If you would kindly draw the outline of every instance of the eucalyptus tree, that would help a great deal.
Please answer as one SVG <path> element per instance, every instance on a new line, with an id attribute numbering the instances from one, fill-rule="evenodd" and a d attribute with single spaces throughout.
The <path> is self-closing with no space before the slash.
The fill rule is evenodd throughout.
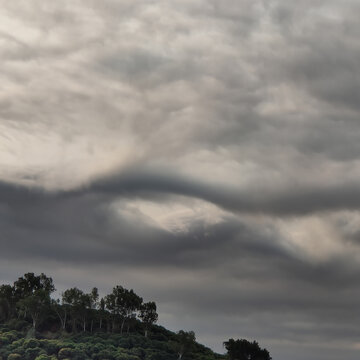
<path id="1" fill-rule="evenodd" d="M 117 318 L 120 316 L 120 306 L 119 308 L 117 297 L 122 287 L 117 286 L 113 288 L 113 292 L 110 294 L 106 295 L 104 300 L 106 308 L 109 312 L 112 326 L 111 327 L 111 331 L 114 332 Z M 110 324 L 108 321 L 108 331 L 110 326 Z"/>
<path id="2" fill-rule="evenodd" d="M 81 318 L 83 331 L 84 333 L 86 330 L 86 326 L 87 320 L 91 307 L 91 296 L 90 294 L 82 293 L 80 297 L 79 307 L 78 310 L 80 318 Z"/>
<path id="3" fill-rule="evenodd" d="M 76 325 L 78 320 L 82 319 L 81 318 L 82 307 L 84 306 L 84 292 L 76 287 L 69 289 L 65 290 L 62 295 L 62 301 L 64 305 L 69 307 L 72 325 L 72 332 L 76 332 L 77 328 Z"/>
<path id="4" fill-rule="evenodd" d="M 126 290 L 123 308 L 123 319 L 121 329 L 121 333 L 122 333 L 125 322 L 127 321 L 127 332 L 129 332 L 129 328 L 131 319 L 135 319 L 138 311 L 140 311 L 143 300 L 140 296 L 138 296 L 132 289 L 130 290 Z"/>
<path id="5" fill-rule="evenodd" d="M 99 295 L 98 290 L 95 286 L 90 293 L 89 296 L 89 309 L 91 321 L 90 326 L 90 331 L 92 334 L 93 330 L 94 320 L 98 315 L 99 299 Z"/>
<path id="6" fill-rule="evenodd" d="M 106 310 L 106 306 L 105 299 L 103 298 L 101 298 L 99 302 L 98 309 L 97 314 L 98 312 L 99 322 L 99 326 L 100 330 L 102 329 L 103 319 L 108 317 L 108 311 Z M 108 323 L 108 320 L 107 321 Z"/>
<path id="7" fill-rule="evenodd" d="M 121 286 L 117 285 L 113 289 L 112 293 L 106 296 L 105 299 L 106 308 L 108 309 L 111 314 L 112 318 L 112 330 L 115 330 L 116 321 L 121 317 L 121 324 L 120 333 L 122 334 L 123 330 L 126 320 L 129 320 L 139 310 L 142 303 L 142 298 L 137 295 L 133 290 L 128 290 Z"/>
<path id="8" fill-rule="evenodd" d="M 38 289 L 31 294 L 25 297 L 18 301 L 17 305 L 21 314 L 22 312 L 26 318 L 26 314 L 29 314 L 32 320 L 32 326 L 35 331 L 38 323 L 45 315 L 50 305 L 50 296 L 49 292 L 44 289 Z"/>
<path id="9" fill-rule="evenodd" d="M 64 330 L 66 329 L 67 318 L 69 313 L 69 305 L 65 303 L 63 302 L 65 301 L 60 302 L 60 299 L 54 300 L 53 298 L 51 301 L 51 306 L 54 311 L 57 315 L 60 321 L 61 325 L 61 329 Z"/>
<path id="10" fill-rule="evenodd" d="M 14 287 L 10 285 L 6 284 L 0 286 L 0 321 L 4 321 L 4 322 L 8 320 L 15 314 L 16 308 L 16 300 L 14 294 Z"/>
<path id="11" fill-rule="evenodd" d="M 158 318 L 156 303 L 154 302 L 146 302 L 148 303 L 143 303 L 140 308 L 139 318 L 141 319 L 144 324 L 145 328 L 145 337 L 147 337 L 149 328 L 151 327 L 151 325 L 157 322 Z"/>
<path id="12" fill-rule="evenodd" d="M 14 295 L 18 300 L 23 299 L 30 295 L 33 295 L 36 291 L 41 290 L 50 295 L 51 293 L 55 291 L 55 286 L 54 286 L 52 278 L 46 276 L 43 272 L 39 275 L 35 275 L 34 273 L 27 273 L 14 282 Z"/>
<path id="13" fill-rule="evenodd" d="M 50 303 L 50 295 L 55 289 L 52 278 L 48 277 L 43 273 L 36 275 L 33 273 L 27 273 L 14 282 L 13 290 L 14 298 L 16 302 L 16 306 L 19 311 L 19 315 L 21 315 L 25 318 L 30 315 L 34 329 L 36 329 L 39 320 L 45 315 L 44 313 L 48 310 Z"/>
<path id="14" fill-rule="evenodd" d="M 185 353 L 190 352 L 193 347 L 195 343 L 195 334 L 192 330 L 188 332 L 181 330 L 177 333 L 177 338 L 178 344 L 177 348 L 178 354 L 178 360 L 182 359 Z"/>

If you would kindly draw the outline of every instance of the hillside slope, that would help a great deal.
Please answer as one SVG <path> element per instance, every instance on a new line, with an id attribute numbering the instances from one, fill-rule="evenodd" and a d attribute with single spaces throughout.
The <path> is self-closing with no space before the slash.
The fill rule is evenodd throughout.
<path id="1" fill-rule="evenodd" d="M 103 332 L 70 334 L 63 332 L 37 332 L 35 337 L 30 325 L 22 321 L 15 321 L 0 328 L 0 360 L 63 360 L 67 359 L 76 360 L 179 360 L 179 350 L 181 346 L 179 342 L 178 335 L 160 326 L 153 325 L 147 338 L 142 334 L 136 331 L 129 334 L 115 334 Z M 222 355 L 216 354 L 204 346 L 195 342 L 184 353 L 181 360 L 219 360 L 226 358 Z"/>

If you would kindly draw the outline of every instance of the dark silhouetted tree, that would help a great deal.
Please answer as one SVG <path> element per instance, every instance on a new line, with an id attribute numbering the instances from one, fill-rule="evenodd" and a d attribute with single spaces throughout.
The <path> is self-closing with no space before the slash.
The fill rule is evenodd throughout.
<path id="1" fill-rule="evenodd" d="M 128 290 L 119 285 L 114 287 L 112 293 L 106 296 L 105 299 L 106 308 L 108 309 L 111 314 L 112 318 L 112 329 L 114 332 L 116 320 L 121 317 L 121 324 L 120 333 L 122 333 L 126 320 L 130 319 L 137 310 L 139 310 L 142 303 L 142 298 L 135 294 L 133 290 Z"/>
<path id="2" fill-rule="evenodd" d="M 156 311 L 157 311 L 156 304 L 155 302 L 146 302 L 148 303 L 143 303 L 140 308 L 140 312 L 139 316 L 142 321 L 143 321 L 145 328 L 145 337 L 147 337 L 149 328 L 150 328 L 152 324 L 156 323 L 158 319 L 158 315 Z"/>
<path id="3" fill-rule="evenodd" d="M 16 307 L 16 300 L 14 294 L 14 287 L 10 285 L 1 285 L 0 288 L 0 321 L 4 322 L 10 319 L 11 317 L 15 315 Z"/>
<path id="4" fill-rule="evenodd" d="M 98 315 L 99 297 L 98 289 L 95 287 L 94 287 L 89 295 L 89 305 L 90 309 L 89 310 L 91 322 L 90 325 L 90 332 L 92 333 L 93 331 L 94 321 L 97 317 Z"/>
<path id="5" fill-rule="evenodd" d="M 177 350 L 178 354 L 178 359 L 181 360 L 185 353 L 190 352 L 195 343 L 195 333 L 192 331 L 186 332 L 182 330 L 180 330 L 177 334 L 178 346 Z"/>
<path id="6" fill-rule="evenodd" d="M 40 319 L 44 316 L 50 305 L 50 295 L 55 289 L 52 278 L 48 277 L 42 273 L 38 276 L 33 273 L 27 273 L 22 277 L 18 278 L 18 280 L 14 282 L 13 292 L 16 303 L 16 306 L 20 313 L 25 319 L 29 314 L 31 317 L 34 330 L 35 329 Z"/>
<path id="7" fill-rule="evenodd" d="M 17 305 L 21 313 L 31 315 L 32 324 L 35 331 L 38 323 L 45 315 L 50 305 L 50 296 L 49 292 L 44 289 L 38 289 L 31 294 L 22 299 L 18 301 Z"/>
<path id="8" fill-rule="evenodd" d="M 23 299 L 28 296 L 34 294 L 38 290 L 43 290 L 50 295 L 55 289 L 52 278 L 48 277 L 42 273 L 38 276 L 33 273 L 27 273 L 14 282 L 14 295 L 18 300 Z"/>
<path id="9" fill-rule="evenodd" d="M 66 289 L 62 295 L 62 301 L 64 305 L 68 305 L 69 306 L 72 325 L 72 332 L 76 332 L 77 329 L 76 324 L 78 320 L 82 318 L 82 313 L 84 305 L 84 295 L 83 291 L 75 287 L 74 288 Z"/>
<path id="10" fill-rule="evenodd" d="M 261 349 L 259 345 L 256 341 L 250 342 L 245 339 L 238 340 L 230 339 L 223 343 L 228 353 L 229 360 L 271 360 L 269 352 L 265 349 Z"/>
<path id="11" fill-rule="evenodd" d="M 59 299 L 56 300 L 52 299 L 51 302 L 51 306 L 54 311 L 57 315 L 60 321 L 62 330 L 65 330 L 66 328 L 67 317 L 69 312 L 69 305 L 64 303 L 64 302 L 61 304 Z"/>

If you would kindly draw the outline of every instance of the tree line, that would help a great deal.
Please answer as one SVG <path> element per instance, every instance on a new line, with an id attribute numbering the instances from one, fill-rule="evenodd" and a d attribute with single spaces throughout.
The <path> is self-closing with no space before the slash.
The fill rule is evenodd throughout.
<path id="1" fill-rule="evenodd" d="M 42 273 L 38 276 L 30 272 L 25 274 L 13 283 L 0 286 L 0 324 L 22 319 L 31 323 L 34 334 L 40 326 L 47 329 L 55 327 L 55 330 L 67 331 L 72 333 L 85 332 L 92 333 L 96 331 L 121 334 L 130 332 L 131 327 L 136 327 L 139 332 L 139 322 L 144 336 L 148 338 L 148 332 L 158 319 L 157 308 L 155 301 L 146 302 L 131 289 L 129 290 L 119 285 L 113 287 L 112 292 L 101 298 L 96 287 L 87 293 L 75 287 L 66 290 L 61 294 L 61 298 L 54 299 L 50 296 L 56 291 L 52 278 Z M 266 349 L 262 349 L 256 341 L 250 342 L 244 339 L 238 340 L 230 339 L 223 344 L 227 351 L 227 359 L 232 360 L 271 360 L 270 354 Z M 181 330 L 176 334 L 177 343 L 176 350 L 179 360 L 195 346 L 195 334 L 192 330 L 188 332 Z"/>
<path id="2" fill-rule="evenodd" d="M 147 337 L 150 326 L 158 321 L 157 307 L 154 301 L 146 302 L 132 290 L 127 289 L 119 285 L 115 286 L 110 294 L 100 297 L 96 286 L 88 294 L 76 287 L 65 290 L 59 299 L 52 298 L 51 294 L 56 290 L 52 278 L 42 273 L 38 275 L 29 272 L 25 274 L 12 284 L 0 285 L 0 322 L 6 322 L 12 319 L 22 319 L 31 321 L 33 329 L 37 330 L 41 323 L 50 320 L 56 315 L 59 323 L 59 329 L 68 330 L 72 332 L 101 330 L 109 332 L 129 332 L 131 324 L 137 319 L 142 321 L 145 336 Z"/>

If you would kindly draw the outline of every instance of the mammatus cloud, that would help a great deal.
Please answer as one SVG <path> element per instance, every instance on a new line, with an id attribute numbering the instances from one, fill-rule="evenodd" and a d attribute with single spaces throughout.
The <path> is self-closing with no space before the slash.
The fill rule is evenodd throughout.
<path id="1" fill-rule="evenodd" d="M 360 217 L 358 95 L 360 81 L 357 75 L 359 2 L 355 1 L 303 1 L 297 4 L 282 0 L 204 1 L 75 1 L 58 4 L 41 0 L 11 3 L 0 0 L 2 11 L 0 15 L 0 168 L 1 280 L 12 281 L 26 271 L 44 271 L 52 276 L 61 289 L 71 286 L 87 287 L 100 284 L 104 293 L 116 282 L 133 287 L 159 303 L 163 323 L 173 328 L 195 329 L 197 338 L 220 351 L 222 342 L 230 337 L 256 338 L 278 359 L 321 359 L 358 358 L 359 345 L 357 325 Z"/>

